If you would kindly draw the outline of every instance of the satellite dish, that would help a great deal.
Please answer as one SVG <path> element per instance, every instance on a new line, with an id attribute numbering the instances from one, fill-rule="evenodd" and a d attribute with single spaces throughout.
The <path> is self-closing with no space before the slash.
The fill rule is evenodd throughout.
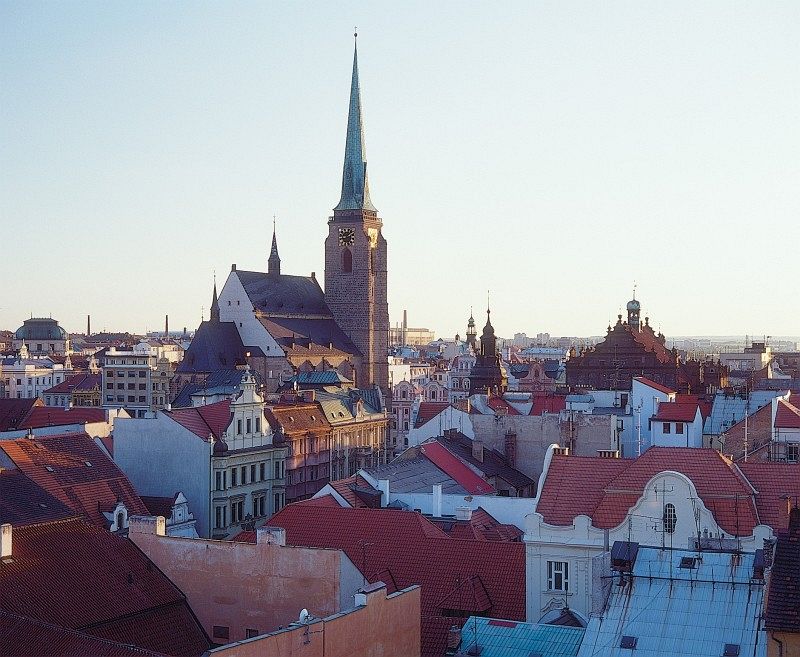
<path id="1" fill-rule="evenodd" d="M 310 617 L 309 611 L 306 608 L 302 609 L 299 615 L 299 622 L 302 623 L 306 622 Z"/>

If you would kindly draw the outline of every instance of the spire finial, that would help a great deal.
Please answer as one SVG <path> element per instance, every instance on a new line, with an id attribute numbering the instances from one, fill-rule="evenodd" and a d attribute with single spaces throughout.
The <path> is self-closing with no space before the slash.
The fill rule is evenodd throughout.
<path id="1" fill-rule="evenodd" d="M 354 40 L 357 40 L 358 35 L 357 31 L 357 27 L 358 26 L 354 27 Z"/>
<path id="2" fill-rule="evenodd" d="M 633 300 L 636 300 L 636 292 L 637 284 L 636 280 L 634 280 L 633 289 Z"/>
<path id="3" fill-rule="evenodd" d="M 487 314 L 490 313 L 490 292 L 491 291 L 487 290 Z"/>
<path id="4" fill-rule="evenodd" d="M 345 150 L 341 198 L 334 211 L 360 210 L 377 211 L 370 200 L 365 150 L 363 121 L 361 107 L 360 89 L 357 54 L 357 28 L 354 32 L 354 53 Z"/>

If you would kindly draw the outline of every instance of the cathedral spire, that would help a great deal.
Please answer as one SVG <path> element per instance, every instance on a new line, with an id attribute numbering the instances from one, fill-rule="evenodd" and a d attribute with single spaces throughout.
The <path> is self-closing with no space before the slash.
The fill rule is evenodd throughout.
<path id="1" fill-rule="evenodd" d="M 354 45 L 354 55 L 350 98 L 341 195 L 340 201 L 334 210 L 362 210 L 377 211 L 370 199 L 368 182 L 360 92 L 357 53 L 357 45 Z M 357 40 L 357 32 L 353 35 Z"/>
<path id="2" fill-rule="evenodd" d="M 214 276 L 213 294 L 211 307 L 210 312 L 210 321 L 220 321 L 220 313 L 218 301 L 218 297 L 215 277 Z"/>
<path id="3" fill-rule="evenodd" d="M 280 258 L 278 252 L 276 233 L 275 217 L 273 217 L 273 232 L 271 249 L 268 261 L 268 274 L 275 275 L 280 275 Z"/>

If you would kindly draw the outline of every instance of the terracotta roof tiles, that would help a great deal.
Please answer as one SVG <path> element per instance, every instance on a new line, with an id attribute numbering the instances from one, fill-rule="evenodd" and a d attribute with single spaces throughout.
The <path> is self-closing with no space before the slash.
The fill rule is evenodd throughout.
<path id="1" fill-rule="evenodd" d="M 51 495 L 95 525 L 108 528 L 109 522 L 102 512 L 112 509 L 119 498 L 124 502 L 130 514 L 147 514 L 146 508 L 125 475 L 85 432 L 42 437 L 33 439 L 24 438 L 0 441 L 0 447 L 25 475 Z"/>
<path id="2" fill-rule="evenodd" d="M 230 400 L 224 400 L 219 402 L 198 407 L 190 407 L 163 411 L 164 414 L 207 442 L 212 434 L 218 441 L 231 422 Z"/>
<path id="3" fill-rule="evenodd" d="M 497 617 L 520 621 L 525 619 L 525 545 L 513 542 L 458 540 L 450 538 L 418 513 L 391 509 L 351 509 L 339 507 L 322 507 L 296 504 L 288 506 L 272 518 L 269 524 L 286 528 L 288 544 L 342 549 L 370 582 L 385 581 L 389 592 L 414 584 L 422 584 L 422 657 L 440 656 L 444 653 L 449 627 L 464 622 L 455 616 L 466 610 L 468 615 L 481 612 Z"/>

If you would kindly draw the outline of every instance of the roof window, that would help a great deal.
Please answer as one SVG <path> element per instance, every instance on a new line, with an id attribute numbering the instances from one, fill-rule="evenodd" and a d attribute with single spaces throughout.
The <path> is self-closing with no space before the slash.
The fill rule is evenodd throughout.
<path id="1" fill-rule="evenodd" d="M 88 467 L 93 467 L 93 465 L 89 460 L 85 461 L 85 465 Z"/>
<path id="2" fill-rule="evenodd" d="M 639 637 L 624 635 L 621 638 L 620 647 L 624 649 L 628 649 L 632 650 L 636 649 L 638 638 Z"/>
<path id="3" fill-rule="evenodd" d="M 48 465 L 46 465 L 45 468 L 48 472 L 54 472 L 54 470 L 52 466 Z"/>
<path id="4" fill-rule="evenodd" d="M 680 561 L 679 567 L 685 569 L 693 569 L 697 568 L 697 557 L 682 557 Z"/>
<path id="5" fill-rule="evenodd" d="M 722 654 L 725 657 L 738 657 L 740 654 L 740 644 L 725 644 L 724 650 Z"/>

